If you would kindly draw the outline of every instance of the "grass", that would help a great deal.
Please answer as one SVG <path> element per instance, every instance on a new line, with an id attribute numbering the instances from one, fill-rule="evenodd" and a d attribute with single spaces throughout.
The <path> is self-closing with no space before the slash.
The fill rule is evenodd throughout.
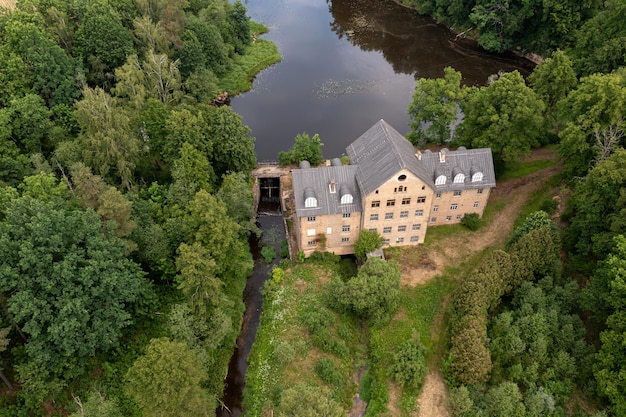
<path id="1" fill-rule="evenodd" d="M 252 88 L 252 81 L 257 73 L 266 68 L 280 61 L 282 58 L 275 44 L 266 40 L 258 38 L 249 46 L 246 54 L 235 58 L 233 65 L 226 76 L 219 81 L 218 85 L 219 91 L 226 91 L 232 96 L 236 95 L 249 90 Z"/>
<path id="2" fill-rule="evenodd" d="M 505 171 L 499 176 L 498 181 L 502 181 L 520 178 L 540 170 L 554 165 L 559 162 L 556 160 L 535 160 L 526 162 L 522 161 L 511 162 L 507 162 Z"/>

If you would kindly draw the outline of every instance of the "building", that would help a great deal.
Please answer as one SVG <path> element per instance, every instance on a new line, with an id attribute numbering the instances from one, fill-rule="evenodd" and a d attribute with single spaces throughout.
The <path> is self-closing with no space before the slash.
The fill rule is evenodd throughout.
<path id="1" fill-rule="evenodd" d="M 412 245 L 423 243 L 428 226 L 459 223 L 465 213 L 477 213 L 481 218 L 491 190 L 496 185 L 491 149 L 469 149 L 461 147 L 453 152 L 443 148 L 440 152 L 416 151 L 411 143 L 384 121 L 380 120 L 346 148 L 350 164 L 345 166 L 337 157 L 322 167 L 312 167 L 304 160 L 298 169 L 292 170 L 294 195 L 296 211 L 293 228 L 298 246 L 308 256 L 315 251 L 329 251 L 339 255 L 352 254 L 354 243 L 363 229 L 377 231 L 384 239 L 384 245 L 391 246 Z"/>

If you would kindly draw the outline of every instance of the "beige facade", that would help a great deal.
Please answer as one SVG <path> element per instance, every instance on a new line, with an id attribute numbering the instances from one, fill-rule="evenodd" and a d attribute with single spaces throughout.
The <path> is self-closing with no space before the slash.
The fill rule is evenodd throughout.
<path id="1" fill-rule="evenodd" d="M 296 212 L 294 223 L 298 247 L 307 257 L 316 251 L 326 251 L 341 255 L 354 253 L 353 245 L 363 230 L 376 231 L 384 240 L 384 247 L 423 244 L 428 226 L 459 223 L 465 214 L 476 213 L 482 217 L 491 190 L 496 184 L 490 148 L 468 150 L 462 147 L 454 151 L 443 149 L 438 152 L 418 151 L 398 132 L 381 120 L 345 149 L 351 163 L 345 166 L 336 158 L 323 167 L 313 168 L 306 162 L 292 172 Z"/>
<path id="2" fill-rule="evenodd" d="M 428 220 L 430 225 L 439 225 L 459 223 L 465 214 L 477 213 L 481 219 L 492 188 L 479 188 L 477 189 L 471 189 L 441 192 L 435 192 L 435 198 L 433 199 Z"/>

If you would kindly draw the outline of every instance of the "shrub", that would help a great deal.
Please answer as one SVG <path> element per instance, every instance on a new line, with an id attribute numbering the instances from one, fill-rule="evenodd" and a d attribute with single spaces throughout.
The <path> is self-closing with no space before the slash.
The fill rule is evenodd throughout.
<path id="1" fill-rule="evenodd" d="M 543 211 L 549 214 L 554 214 L 558 206 L 558 201 L 552 198 L 546 197 L 541 203 L 539 207 L 539 210 Z"/>
<path id="2" fill-rule="evenodd" d="M 424 350 L 418 340 L 409 340 L 402 344 L 394 356 L 393 363 L 391 367 L 391 373 L 394 380 L 398 383 L 408 388 L 418 389 L 422 386 L 426 372 L 426 366 Z"/>
<path id="3" fill-rule="evenodd" d="M 288 259 L 289 257 L 289 249 L 288 242 L 287 240 L 283 240 L 281 244 L 280 257 L 284 259 Z"/>
<path id="4" fill-rule="evenodd" d="M 474 231 L 478 229 L 481 225 L 482 222 L 477 213 L 466 213 L 463 217 L 461 221 L 461 224 L 468 228 L 470 230 Z"/>
<path id="5" fill-rule="evenodd" d="M 276 256 L 276 250 L 274 247 L 270 246 L 264 246 L 261 251 L 261 254 L 267 263 L 271 263 L 274 259 Z"/>
<path id="6" fill-rule="evenodd" d="M 311 335 L 316 334 L 322 330 L 327 328 L 331 325 L 334 320 L 334 316 L 332 312 L 327 309 L 323 307 L 316 306 L 314 307 L 309 307 L 303 310 L 300 315 L 300 318 Z"/>
<path id="7" fill-rule="evenodd" d="M 340 385 L 342 380 L 341 376 L 335 367 L 333 360 L 329 358 L 321 358 L 314 366 L 315 372 L 325 384 L 335 386 Z"/>

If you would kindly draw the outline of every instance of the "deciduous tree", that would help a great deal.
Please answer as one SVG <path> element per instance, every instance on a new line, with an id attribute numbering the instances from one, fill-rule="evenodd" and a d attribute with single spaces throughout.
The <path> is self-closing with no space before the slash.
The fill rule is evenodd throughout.
<path id="1" fill-rule="evenodd" d="M 513 161 L 528 153 L 533 146 L 538 146 L 544 123 L 543 115 L 544 105 L 540 98 L 528 87 L 519 72 L 515 71 L 503 75 L 489 86 L 476 89 L 461 105 L 465 118 L 458 128 L 458 143 L 473 148 L 490 147 L 497 158 L 503 161 Z"/>
<path id="2" fill-rule="evenodd" d="M 205 376 L 196 354 L 185 343 L 172 341 L 167 338 L 152 339 L 144 355 L 138 358 L 126 374 L 126 391 L 135 401 L 146 415 L 157 417 L 170 417 L 175 415 L 182 417 L 195 417 L 208 415 L 208 407 L 207 394 L 200 384 Z"/>

